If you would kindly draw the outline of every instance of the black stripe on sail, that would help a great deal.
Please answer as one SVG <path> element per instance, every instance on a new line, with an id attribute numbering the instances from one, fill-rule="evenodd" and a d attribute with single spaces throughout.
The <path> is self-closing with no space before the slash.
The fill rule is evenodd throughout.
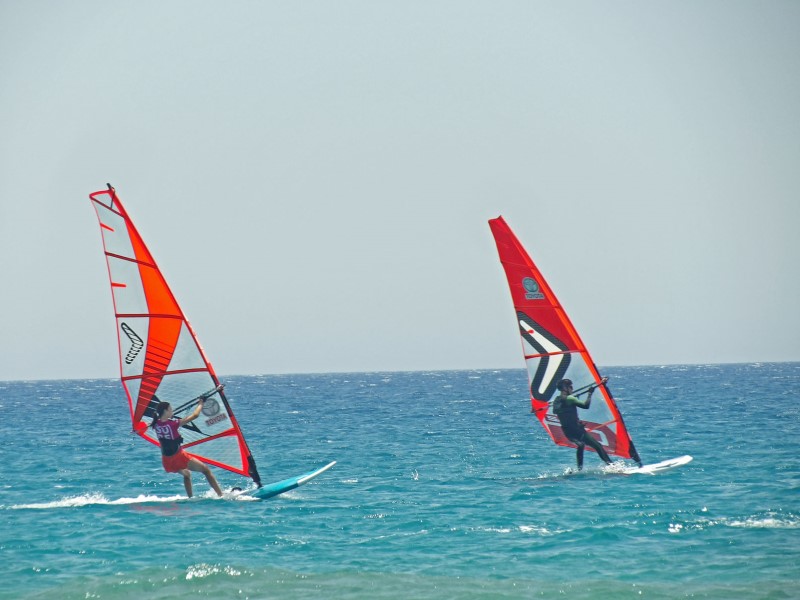
<path id="1" fill-rule="evenodd" d="M 534 399 L 545 402 L 549 401 L 555 393 L 557 384 L 565 375 L 571 362 L 571 355 L 567 346 L 558 338 L 544 328 L 522 311 L 518 311 L 517 315 L 519 322 L 525 323 L 529 328 L 548 340 L 558 349 L 559 353 L 553 353 L 551 349 L 546 348 L 520 324 L 520 333 L 524 340 L 539 352 L 541 356 L 536 372 L 531 379 L 531 394 Z M 550 364 L 554 360 L 559 362 L 557 368 L 545 384 L 545 379 L 548 375 Z M 542 388 L 544 382 L 544 392 L 539 392 Z"/>

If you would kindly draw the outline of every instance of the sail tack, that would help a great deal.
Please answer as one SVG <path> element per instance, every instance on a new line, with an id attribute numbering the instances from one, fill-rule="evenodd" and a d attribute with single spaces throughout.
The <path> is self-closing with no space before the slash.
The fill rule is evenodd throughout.
<path id="1" fill-rule="evenodd" d="M 585 391 L 591 386 L 597 385 L 590 408 L 581 412 L 581 418 L 587 431 L 598 440 L 609 454 L 640 461 L 609 388 L 600 384 L 601 378 L 591 357 L 560 303 L 540 272 L 503 218 L 499 217 L 489 221 L 502 265 L 505 271 L 513 302 L 529 379 L 532 410 L 544 428 L 557 445 L 575 447 L 566 437 L 552 408 L 552 402 L 559 393 L 556 387 L 560 380 L 566 378 L 572 380 L 576 392 Z"/>
<path id="2" fill-rule="evenodd" d="M 112 293 L 118 337 L 121 378 L 128 399 L 133 430 L 151 443 L 159 444 L 154 432 L 150 427 L 158 402 L 167 401 L 172 405 L 175 416 L 182 417 L 194 411 L 199 396 L 208 396 L 200 417 L 184 426 L 181 431 L 186 451 L 207 463 L 247 476 L 260 483 L 255 464 L 224 391 L 216 390 L 219 380 L 156 263 L 113 189 L 109 189 L 89 194 L 100 224 Z"/>

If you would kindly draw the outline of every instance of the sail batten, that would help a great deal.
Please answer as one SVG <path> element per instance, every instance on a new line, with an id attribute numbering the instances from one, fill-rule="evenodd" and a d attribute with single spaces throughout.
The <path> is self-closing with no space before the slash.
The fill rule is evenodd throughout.
<path id="1" fill-rule="evenodd" d="M 187 369 L 168 371 L 156 371 L 140 374 L 142 375 L 135 375 L 122 377 L 123 380 L 143 379 L 149 377 L 180 374 L 202 372 L 206 369 L 196 368 L 198 369 Z"/>
<path id="2" fill-rule="evenodd" d="M 503 218 L 499 217 L 489 221 L 514 304 L 526 368 L 528 373 L 531 409 L 554 442 L 562 446 L 575 447 L 562 431 L 559 420 L 552 409 L 552 402 L 558 394 L 557 385 L 561 379 L 572 379 L 576 391 L 597 386 L 591 407 L 582 412 L 581 418 L 586 428 L 604 447 L 607 453 L 640 461 L 621 415 L 608 387 L 601 384 L 601 377 L 590 355 L 562 306 L 539 270 Z"/>
<path id="3" fill-rule="evenodd" d="M 169 401 L 177 418 L 193 412 L 200 397 L 206 398 L 200 417 L 184 426 L 181 433 L 189 453 L 207 463 L 260 481 L 255 464 L 224 390 L 218 389 L 219 381 L 196 336 L 156 263 L 116 194 L 110 185 L 109 189 L 89 194 L 99 222 L 107 265 L 117 328 L 121 380 L 129 405 L 133 430 L 150 443 L 158 444 L 157 438 L 150 426 L 159 401 Z"/>
<path id="4" fill-rule="evenodd" d="M 567 354 L 566 352 L 553 352 L 551 353 L 528 354 L 524 355 L 524 357 L 527 361 L 527 359 L 544 357 L 553 356 L 557 356 Z"/>

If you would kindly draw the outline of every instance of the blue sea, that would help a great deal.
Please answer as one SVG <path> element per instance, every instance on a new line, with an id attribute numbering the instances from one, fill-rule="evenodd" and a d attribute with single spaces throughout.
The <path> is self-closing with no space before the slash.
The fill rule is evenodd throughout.
<path id="1" fill-rule="evenodd" d="M 574 473 L 574 450 L 554 446 L 531 414 L 524 370 L 500 370 L 240 376 L 222 377 L 265 482 L 296 475 L 336 459 L 336 467 L 304 486 L 268 501 L 213 498 L 202 475 L 194 474 L 196 498 L 185 499 L 181 477 L 162 472 L 158 450 L 130 433 L 127 406 L 118 380 L 0 381 L 0 554 L 2 599 L 380 598 L 648 598 L 800 598 L 800 460 L 797 445 L 800 410 L 800 363 L 602 368 L 645 464 L 689 453 L 692 463 L 661 474 L 625 476 L 604 471 L 597 455 L 587 451 L 585 471 Z M 242 477 L 216 470 L 222 487 L 248 483 Z"/>

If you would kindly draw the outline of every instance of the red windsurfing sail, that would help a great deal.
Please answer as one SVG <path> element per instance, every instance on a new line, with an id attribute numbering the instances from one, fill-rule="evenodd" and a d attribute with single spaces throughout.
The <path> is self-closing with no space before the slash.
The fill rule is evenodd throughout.
<path id="1" fill-rule="evenodd" d="M 576 447 L 565 437 L 551 403 L 558 394 L 556 385 L 563 378 L 572 380 L 576 394 L 586 393 L 591 387 L 597 387 L 590 409 L 581 410 L 581 418 L 587 431 L 598 440 L 609 454 L 640 461 L 616 404 L 607 386 L 601 384 L 601 377 L 587 350 L 563 308 L 540 272 L 503 218 L 499 217 L 489 222 L 506 275 L 516 313 L 529 380 L 532 410 L 555 443 L 562 446 Z"/>
<path id="2" fill-rule="evenodd" d="M 251 478 L 260 486 L 260 479 L 253 459 L 224 391 L 218 388 L 219 380 L 157 265 L 110 184 L 107 189 L 89 195 L 99 220 L 108 268 L 116 318 L 122 383 L 128 399 L 133 430 L 149 442 L 159 445 L 151 424 L 159 401 L 171 402 L 175 416 L 182 417 L 192 412 L 201 396 L 206 398 L 201 416 L 183 427 L 181 432 L 187 452 L 205 462 Z"/>

